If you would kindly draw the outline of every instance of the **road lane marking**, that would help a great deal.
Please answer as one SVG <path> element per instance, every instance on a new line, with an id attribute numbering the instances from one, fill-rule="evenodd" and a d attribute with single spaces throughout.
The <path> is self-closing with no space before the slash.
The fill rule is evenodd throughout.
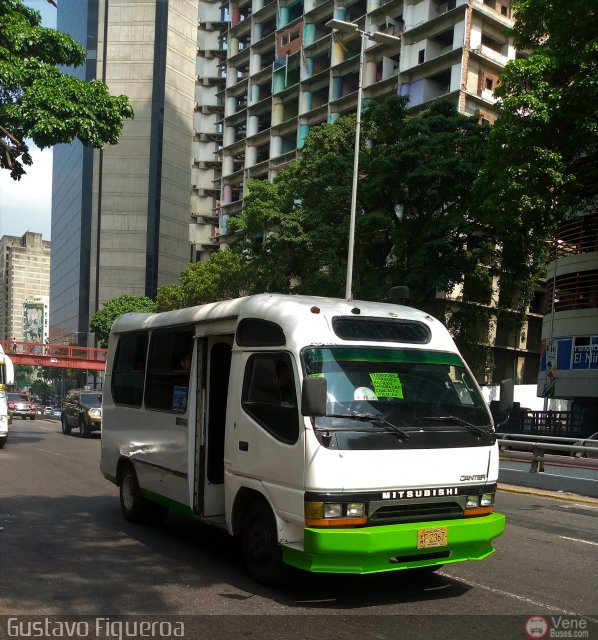
<path id="1" fill-rule="evenodd" d="M 563 536 L 558 536 L 562 539 L 567 540 L 589 544 L 594 546 L 598 546 L 598 543 L 581 539 L 579 539 L 571 537 Z"/>
<path id="2" fill-rule="evenodd" d="M 36 447 L 36 449 L 55 455 L 67 458 L 68 456 L 64 454 L 56 452 L 42 448 L 38 447 Z"/>
<path id="3" fill-rule="evenodd" d="M 545 603 L 539 602 L 523 596 L 499 589 L 498 589 L 444 572 L 439 571 L 437 574 L 466 584 L 473 587 L 482 589 L 500 595 L 509 597 L 536 606 L 545 608 L 551 611 L 565 615 L 582 617 L 587 619 L 594 623 L 598 623 L 598 618 L 594 618 Z"/>

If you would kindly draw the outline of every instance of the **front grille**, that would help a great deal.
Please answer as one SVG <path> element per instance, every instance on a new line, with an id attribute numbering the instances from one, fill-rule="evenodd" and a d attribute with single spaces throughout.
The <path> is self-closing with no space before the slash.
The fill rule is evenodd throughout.
<path id="1" fill-rule="evenodd" d="M 368 519 L 369 523 L 374 524 L 388 524 L 400 522 L 410 522 L 429 521 L 443 519 L 453 519 L 463 517 L 463 511 L 461 506 L 455 502 L 443 502 L 439 503 L 412 504 L 400 505 L 389 505 L 378 508 Z"/>

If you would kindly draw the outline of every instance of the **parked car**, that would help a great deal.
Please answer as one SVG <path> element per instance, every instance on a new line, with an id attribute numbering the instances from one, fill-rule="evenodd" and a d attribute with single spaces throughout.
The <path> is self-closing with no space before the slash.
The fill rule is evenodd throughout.
<path id="1" fill-rule="evenodd" d="M 35 403 L 28 399 L 27 395 L 22 393 L 9 392 L 7 395 L 7 400 L 9 415 L 10 417 L 19 416 L 24 420 L 28 417 L 32 420 L 36 418 L 37 408 Z"/>
<path id="2" fill-rule="evenodd" d="M 73 389 L 68 392 L 64 399 L 61 415 L 62 432 L 69 435 L 73 428 L 78 428 L 81 437 L 88 437 L 92 432 L 101 430 L 102 414 L 102 392 L 78 389 Z"/>
<path id="3" fill-rule="evenodd" d="M 584 446 L 593 450 L 583 452 L 579 452 L 575 454 L 577 457 L 594 458 L 598 458 L 598 432 L 596 432 L 584 439 Z M 582 446 L 582 440 L 579 440 L 574 443 L 576 447 L 577 446 Z"/>

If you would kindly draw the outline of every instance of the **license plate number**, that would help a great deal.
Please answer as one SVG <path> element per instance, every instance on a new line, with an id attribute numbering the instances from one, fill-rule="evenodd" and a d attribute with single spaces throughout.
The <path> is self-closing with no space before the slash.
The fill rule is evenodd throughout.
<path id="1" fill-rule="evenodd" d="M 437 528 L 419 529 L 417 533 L 417 549 L 423 549 L 448 546 L 448 527 L 435 527 Z"/>

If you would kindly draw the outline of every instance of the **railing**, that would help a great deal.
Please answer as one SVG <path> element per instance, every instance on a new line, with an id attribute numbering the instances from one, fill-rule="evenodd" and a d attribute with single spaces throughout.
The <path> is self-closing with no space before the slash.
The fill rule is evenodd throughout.
<path id="1" fill-rule="evenodd" d="M 509 420 L 504 427 L 505 432 L 531 435 L 535 434 L 543 436 L 562 437 L 573 437 L 580 438 L 582 435 L 582 425 L 571 411 L 558 411 L 549 410 L 545 411 L 529 411 L 513 412 Z"/>
<path id="2" fill-rule="evenodd" d="M 543 436 L 519 434 L 497 434 L 497 438 L 502 457 L 507 451 L 508 459 L 522 462 L 529 461 L 531 465 L 529 471 L 533 473 L 544 472 L 544 463 L 559 464 L 557 459 L 546 460 L 545 453 L 561 454 L 564 462 L 571 463 L 567 456 L 575 458 L 575 467 L 598 471 L 598 444 L 596 440 L 561 437 L 557 438 Z M 524 459 L 511 456 L 512 451 L 526 452 Z M 526 454 L 531 451 L 531 456 Z"/>
<path id="3" fill-rule="evenodd" d="M 20 342 L 8 340 L 0 340 L 4 352 L 10 357 L 11 355 L 20 356 L 28 355 L 35 356 L 45 356 L 50 358 L 63 358 L 75 360 L 89 360 L 105 362 L 107 350 L 99 348 L 90 348 L 73 345 L 51 344 Z"/>

